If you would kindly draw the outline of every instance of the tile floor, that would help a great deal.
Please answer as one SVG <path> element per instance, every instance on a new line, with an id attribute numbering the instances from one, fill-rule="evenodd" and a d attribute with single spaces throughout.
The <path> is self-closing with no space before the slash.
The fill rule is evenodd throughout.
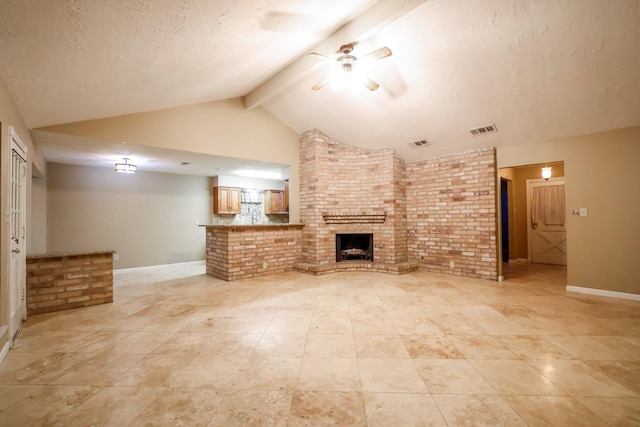
<path id="1" fill-rule="evenodd" d="M 0 369 L 0 426 L 139 426 L 143 425 L 194 426 L 307 426 L 336 425 L 361 426 L 563 426 L 640 425 L 640 303 L 565 293 L 566 273 L 563 267 L 510 265 L 503 283 L 418 272 L 400 276 L 375 273 L 339 273 L 316 277 L 295 272 L 229 283 L 203 275 L 203 266 L 178 266 L 114 274 L 115 303 L 30 318 Z"/>

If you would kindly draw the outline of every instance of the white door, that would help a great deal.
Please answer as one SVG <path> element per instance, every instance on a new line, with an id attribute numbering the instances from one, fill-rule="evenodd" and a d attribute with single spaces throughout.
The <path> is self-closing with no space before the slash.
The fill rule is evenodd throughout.
<path id="1" fill-rule="evenodd" d="M 13 339 L 26 319 L 26 189 L 26 148 L 12 129 L 10 128 L 11 147 L 10 194 L 9 199 L 10 215 L 9 220 L 10 224 L 10 262 L 9 266 L 10 282 L 10 334 Z"/>
<path id="2" fill-rule="evenodd" d="M 567 265 L 567 248 L 565 219 L 566 221 L 565 184 L 563 178 L 547 180 L 527 180 L 528 245 L 529 255 L 529 261 L 535 263 Z"/>

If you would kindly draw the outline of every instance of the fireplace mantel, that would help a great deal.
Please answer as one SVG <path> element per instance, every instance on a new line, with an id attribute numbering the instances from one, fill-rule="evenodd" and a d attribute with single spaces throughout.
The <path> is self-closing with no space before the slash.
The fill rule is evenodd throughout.
<path id="1" fill-rule="evenodd" d="M 387 214 L 385 211 L 381 213 L 361 213 L 357 214 L 347 213 L 323 213 L 322 215 L 326 224 L 354 224 L 358 223 L 375 224 L 380 224 L 385 222 Z"/>

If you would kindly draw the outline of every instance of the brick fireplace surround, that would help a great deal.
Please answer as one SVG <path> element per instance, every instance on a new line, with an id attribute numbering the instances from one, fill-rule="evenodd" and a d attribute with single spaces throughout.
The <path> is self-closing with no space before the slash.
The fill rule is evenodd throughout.
<path id="1" fill-rule="evenodd" d="M 301 261 L 293 267 L 298 270 L 318 274 L 341 270 L 375 270 L 400 274 L 417 268 L 429 271 L 495 280 L 497 275 L 496 218 L 496 171 L 495 148 L 485 148 L 454 155 L 407 163 L 392 149 L 374 150 L 359 149 L 333 140 L 317 130 L 311 130 L 302 135 L 300 141 L 300 206 L 302 229 Z M 336 233 L 374 233 L 374 262 L 336 262 L 335 237 Z"/>

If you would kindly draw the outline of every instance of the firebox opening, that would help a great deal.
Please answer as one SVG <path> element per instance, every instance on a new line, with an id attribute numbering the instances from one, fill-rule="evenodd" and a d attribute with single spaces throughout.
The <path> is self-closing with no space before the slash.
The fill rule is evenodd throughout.
<path id="1" fill-rule="evenodd" d="M 373 234 L 359 234 L 336 234 L 336 262 L 355 261 L 373 261 Z"/>

